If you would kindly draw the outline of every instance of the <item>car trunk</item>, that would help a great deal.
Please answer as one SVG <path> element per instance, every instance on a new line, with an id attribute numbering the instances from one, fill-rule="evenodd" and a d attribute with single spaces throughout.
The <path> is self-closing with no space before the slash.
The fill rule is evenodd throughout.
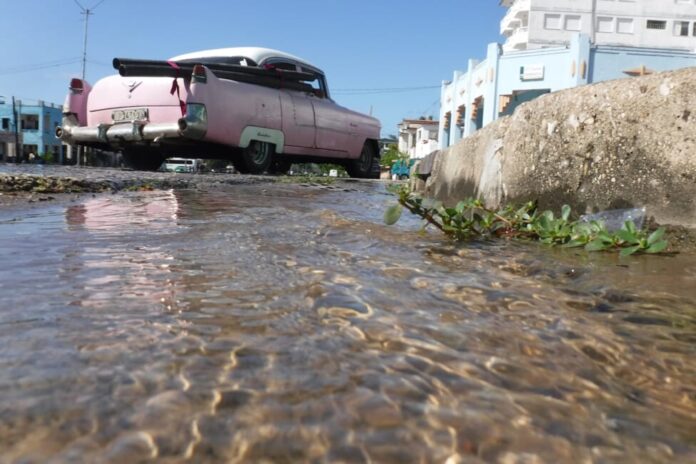
<path id="1" fill-rule="evenodd" d="M 137 120 L 157 123 L 174 122 L 182 116 L 180 101 L 186 101 L 188 93 L 188 83 L 183 79 L 177 79 L 179 94 L 171 92 L 174 81 L 172 78 L 146 77 L 125 78 L 120 76 L 110 76 L 97 82 L 89 95 L 88 104 L 88 125 L 110 124 Z"/>

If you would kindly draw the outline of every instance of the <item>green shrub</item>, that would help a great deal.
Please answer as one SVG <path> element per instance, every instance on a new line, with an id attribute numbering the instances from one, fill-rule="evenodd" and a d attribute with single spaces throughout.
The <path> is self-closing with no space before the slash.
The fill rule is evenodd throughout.
<path id="1" fill-rule="evenodd" d="M 668 243 L 664 238 L 665 228 L 660 228 L 652 232 L 645 230 L 638 230 L 632 221 L 626 221 L 620 230 L 611 232 L 599 221 L 571 220 L 571 208 L 567 205 L 563 206 L 560 216 L 556 216 L 552 211 L 539 211 L 535 202 L 530 202 L 520 207 L 508 206 L 498 209 L 492 209 L 485 207 L 481 200 L 470 198 L 460 202 L 454 208 L 446 207 L 440 202 L 425 199 L 413 192 L 406 186 L 397 186 L 393 190 L 398 197 L 398 202 L 390 206 L 385 212 L 384 220 L 387 225 L 395 224 L 400 218 L 404 208 L 425 219 L 425 226 L 432 225 L 448 236 L 458 240 L 466 240 L 479 237 L 511 237 L 539 241 L 546 244 L 559 245 L 566 247 L 584 247 L 586 251 L 620 250 L 621 256 L 628 256 L 637 252 L 654 253 L 662 252 L 668 247 Z"/>

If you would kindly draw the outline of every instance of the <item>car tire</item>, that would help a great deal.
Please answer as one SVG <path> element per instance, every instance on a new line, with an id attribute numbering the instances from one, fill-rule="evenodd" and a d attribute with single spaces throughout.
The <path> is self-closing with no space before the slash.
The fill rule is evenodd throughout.
<path id="1" fill-rule="evenodd" d="M 408 180 L 409 178 L 409 176 L 407 175 L 402 175 L 398 178 L 400 178 L 400 180 Z"/>
<path id="2" fill-rule="evenodd" d="M 158 170 L 167 157 L 151 150 L 141 149 L 131 149 L 133 148 L 123 150 L 122 155 L 122 159 L 125 166 L 135 170 L 154 171 Z"/>
<path id="3" fill-rule="evenodd" d="M 232 163 L 240 173 L 247 174 L 261 174 L 267 171 L 271 164 L 273 156 L 273 145 L 266 142 L 252 141 L 249 146 L 243 149 L 241 155 Z"/>
<path id="4" fill-rule="evenodd" d="M 284 175 L 288 173 L 292 165 L 292 161 L 286 157 L 275 157 L 271 162 L 268 170 L 269 174 Z"/>
<path id="5" fill-rule="evenodd" d="M 380 172 L 379 160 L 375 153 L 373 146 L 369 143 L 365 143 L 362 150 L 360 157 L 354 160 L 349 161 L 346 166 L 346 170 L 351 177 L 358 178 L 371 178 L 378 179 Z"/>

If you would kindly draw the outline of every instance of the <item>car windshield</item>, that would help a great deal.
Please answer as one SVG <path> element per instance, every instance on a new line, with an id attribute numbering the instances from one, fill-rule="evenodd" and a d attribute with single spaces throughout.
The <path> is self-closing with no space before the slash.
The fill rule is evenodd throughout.
<path id="1" fill-rule="evenodd" d="M 208 65 L 212 64 L 231 65 L 254 66 L 258 65 L 254 61 L 249 58 L 240 56 L 234 57 L 224 56 L 219 57 L 212 57 L 192 58 L 180 60 L 177 62 L 184 63 L 190 63 Z"/>

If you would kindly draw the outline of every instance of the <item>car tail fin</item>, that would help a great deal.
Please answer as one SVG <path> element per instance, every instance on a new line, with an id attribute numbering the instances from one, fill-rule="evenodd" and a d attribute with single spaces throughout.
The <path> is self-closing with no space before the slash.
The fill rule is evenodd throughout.
<path id="1" fill-rule="evenodd" d="M 77 78 L 73 78 L 70 83 L 70 87 L 69 88 L 71 92 L 76 93 L 81 93 L 84 91 L 85 87 L 85 82 L 81 79 Z"/>
<path id="2" fill-rule="evenodd" d="M 207 81 L 207 77 L 206 70 L 204 66 L 200 64 L 198 64 L 194 66 L 192 74 L 192 80 L 197 83 L 206 83 Z"/>

